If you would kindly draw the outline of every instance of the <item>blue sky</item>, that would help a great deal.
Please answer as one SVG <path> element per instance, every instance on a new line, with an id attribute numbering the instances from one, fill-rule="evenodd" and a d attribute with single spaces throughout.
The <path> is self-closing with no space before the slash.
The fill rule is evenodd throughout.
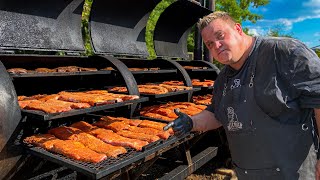
<path id="1" fill-rule="evenodd" d="M 257 23 L 253 24 L 250 22 L 243 22 L 243 27 L 250 28 L 249 33 L 257 35 L 265 35 L 269 29 L 273 29 L 276 27 L 281 27 L 283 33 L 293 35 L 293 37 L 298 39 L 303 42 L 309 47 L 320 45 L 320 0 L 270 0 L 270 2 L 267 6 L 263 6 L 256 8 L 251 8 L 251 12 L 263 15 L 263 19 L 257 21 Z"/>

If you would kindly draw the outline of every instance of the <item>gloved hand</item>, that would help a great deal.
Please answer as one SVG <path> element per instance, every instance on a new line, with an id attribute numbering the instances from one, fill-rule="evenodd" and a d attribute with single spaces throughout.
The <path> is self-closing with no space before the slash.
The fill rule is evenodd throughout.
<path id="1" fill-rule="evenodd" d="M 191 131 L 193 127 L 193 122 L 191 118 L 188 115 L 183 113 L 178 110 L 180 109 L 174 109 L 175 114 L 179 117 L 178 118 L 171 122 L 166 125 L 163 129 L 165 131 L 172 127 L 173 130 L 175 135 L 179 137 L 180 137 Z"/>

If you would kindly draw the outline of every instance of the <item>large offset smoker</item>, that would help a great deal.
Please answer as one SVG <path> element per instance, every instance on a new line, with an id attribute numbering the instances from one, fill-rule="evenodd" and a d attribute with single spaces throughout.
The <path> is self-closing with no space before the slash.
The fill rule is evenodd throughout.
<path id="1" fill-rule="evenodd" d="M 148 54 L 144 37 L 146 24 L 151 11 L 155 8 L 159 0 L 115 0 L 109 1 L 95 0 L 92 6 L 90 24 L 90 30 L 92 46 L 97 56 L 81 56 L 85 52 L 81 29 L 81 16 L 83 9 L 83 0 L 51 0 L 47 1 L 33 0 L 28 1 L 16 0 L 0 0 L 0 96 L 0 179 L 108 179 L 120 176 L 127 179 L 135 179 L 155 162 L 164 152 L 182 145 L 186 148 L 186 164 L 172 171 L 175 175 L 169 178 L 183 178 L 194 171 L 216 155 L 217 148 L 209 147 L 194 156 L 190 156 L 190 145 L 203 135 L 189 134 L 179 139 L 173 136 L 168 139 L 150 144 L 141 151 L 127 148 L 128 152 L 116 158 L 110 158 L 97 164 L 80 162 L 44 150 L 36 147 L 27 146 L 21 142 L 25 137 L 36 134 L 45 133 L 52 128 L 83 120 L 90 122 L 94 121 L 102 115 L 124 116 L 130 118 L 134 118 L 141 105 L 156 102 L 158 97 L 154 96 L 148 97 L 141 95 L 137 87 L 137 83 L 176 79 L 182 80 L 187 86 L 191 86 L 191 79 L 186 70 L 177 62 L 160 58 L 152 61 L 146 60 Z M 126 86 L 130 95 L 139 95 L 139 99 L 59 113 L 49 114 L 38 111 L 20 109 L 17 98 L 22 95 L 29 96 L 40 94 L 53 94 L 62 91 L 81 91 L 106 89 L 115 86 Z M 187 58 L 186 37 L 190 27 L 201 17 L 210 11 L 190 1 L 181 0 L 172 4 L 163 15 L 168 20 L 158 22 L 155 33 L 155 48 L 159 57 L 174 58 Z M 95 71 L 36 73 L 35 68 L 55 68 L 64 66 L 74 66 L 98 69 Z M 179 100 L 190 101 L 193 90 L 180 93 L 173 93 L 161 98 L 168 98 L 173 99 L 177 95 L 182 95 Z M 128 67 L 143 66 L 158 68 L 147 72 L 131 72 Z M 22 68 L 30 70 L 26 73 L 11 74 L 6 71 L 11 68 Z M 218 71 L 214 70 L 212 79 L 216 78 Z M 63 52 L 63 56 L 57 56 L 55 52 Z M 122 58 L 129 55 L 131 59 Z"/>

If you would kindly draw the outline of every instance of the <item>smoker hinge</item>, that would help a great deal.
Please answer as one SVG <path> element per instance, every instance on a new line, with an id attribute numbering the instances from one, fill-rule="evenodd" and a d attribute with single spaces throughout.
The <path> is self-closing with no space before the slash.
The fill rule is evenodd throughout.
<path id="1" fill-rule="evenodd" d="M 66 55 L 73 56 L 79 56 L 82 55 L 78 52 L 66 52 Z"/>
<path id="2" fill-rule="evenodd" d="M 13 54 L 16 52 L 14 50 L 2 49 L 0 47 L 0 54 Z"/>

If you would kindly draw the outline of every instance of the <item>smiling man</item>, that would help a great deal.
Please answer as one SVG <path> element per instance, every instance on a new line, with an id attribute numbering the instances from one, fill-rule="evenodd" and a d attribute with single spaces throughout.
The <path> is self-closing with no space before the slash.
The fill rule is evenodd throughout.
<path id="1" fill-rule="evenodd" d="M 215 82 L 212 103 L 207 109 L 196 115 L 190 117 L 180 112 L 176 111 L 179 117 L 165 128 L 172 127 L 176 135 L 180 136 L 190 131 L 206 131 L 223 126 L 227 135 L 232 158 L 238 178 L 245 180 L 257 179 L 262 180 L 277 180 L 320 179 L 320 166 L 313 143 L 313 138 L 317 149 L 319 145 L 315 131 L 320 124 L 320 75 L 320 61 L 317 55 L 298 40 L 288 38 L 256 37 L 249 36 L 244 33 L 240 24 L 236 22 L 225 12 L 214 12 L 201 19 L 198 24 L 204 42 L 214 58 L 221 63 L 226 65 L 221 71 Z"/>

